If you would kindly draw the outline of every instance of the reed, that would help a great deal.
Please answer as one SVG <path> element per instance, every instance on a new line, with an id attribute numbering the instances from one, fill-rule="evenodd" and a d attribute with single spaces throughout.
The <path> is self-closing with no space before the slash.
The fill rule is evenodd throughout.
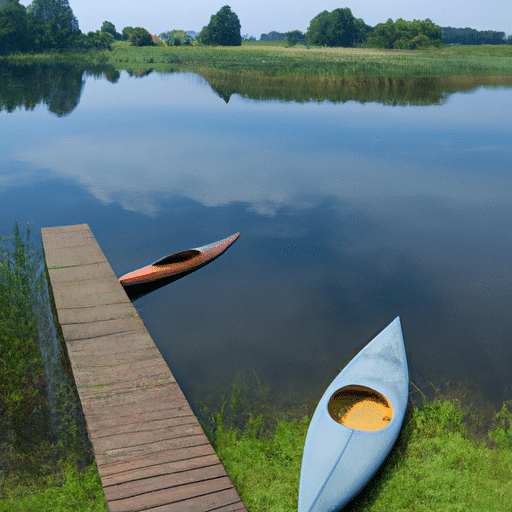
<path id="1" fill-rule="evenodd" d="M 451 48 L 421 51 L 357 49 L 338 48 L 334 49 L 290 49 L 272 46 L 214 47 L 191 46 L 187 47 L 146 47 L 142 48 L 118 46 L 109 55 L 109 62 L 119 69 L 135 70 L 145 66 L 159 71 L 178 70 L 194 71 L 199 68 L 238 73 L 249 73 L 252 77 L 256 76 L 275 77 L 289 75 L 294 75 L 300 78 L 308 77 L 365 79 L 372 78 L 387 78 L 402 79 L 424 77 L 473 76 L 501 76 L 512 77 L 512 47 L 480 47 L 476 50 L 455 50 Z"/>
<path id="2" fill-rule="evenodd" d="M 97 469 L 93 463 L 92 450 L 88 441 L 76 391 L 61 366 L 54 361 L 59 359 L 59 354 L 53 353 L 52 363 L 61 374 L 57 376 L 47 369 L 49 344 L 43 344 L 41 335 L 50 304 L 44 303 L 46 274 L 40 253 L 34 248 L 30 238 L 30 231 L 23 237 L 16 222 L 13 235 L 9 237 L 0 237 L 0 355 L 0 465 L 0 511 L 27 510 L 55 510 L 64 511 L 107 510 Z"/>

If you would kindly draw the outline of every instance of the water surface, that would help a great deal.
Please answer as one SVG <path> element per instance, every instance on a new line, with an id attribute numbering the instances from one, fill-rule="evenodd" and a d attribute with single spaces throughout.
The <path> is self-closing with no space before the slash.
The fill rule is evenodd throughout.
<path id="1" fill-rule="evenodd" d="M 14 220 L 28 223 L 36 234 L 42 226 L 88 223 L 117 276 L 170 253 L 199 246 L 241 231 L 241 237 L 233 247 L 211 265 L 134 302 L 163 355 L 194 406 L 209 396 L 216 397 L 240 375 L 257 375 L 284 408 L 315 401 L 354 352 L 399 315 L 402 320 L 412 380 L 425 391 L 448 381 L 465 383 L 497 405 L 512 396 L 511 248 L 511 191 L 512 89 L 478 89 L 471 93 L 452 94 L 440 105 L 395 107 L 379 103 L 258 101 L 231 95 L 228 103 L 194 74 L 153 74 L 137 79 L 123 72 L 117 81 L 84 75 L 69 111 L 50 112 L 44 103 L 0 113 L 0 234 L 10 234 Z"/>

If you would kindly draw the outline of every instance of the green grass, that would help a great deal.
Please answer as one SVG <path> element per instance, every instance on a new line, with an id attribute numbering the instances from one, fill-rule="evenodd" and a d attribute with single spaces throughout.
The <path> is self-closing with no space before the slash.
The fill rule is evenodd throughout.
<path id="1" fill-rule="evenodd" d="M 408 512 L 509 511 L 512 500 L 512 481 L 509 474 L 512 463 L 512 431 L 510 425 L 512 417 L 512 401 L 504 405 L 501 427 L 499 445 L 491 440 L 497 430 L 492 431 L 486 442 L 470 438 L 464 421 L 468 416 L 456 400 L 438 399 L 425 403 L 408 414 L 397 443 L 379 471 L 366 487 L 345 510 L 361 512 Z M 297 508 L 301 458 L 309 420 L 279 421 L 273 433 L 262 433 L 263 418 L 250 419 L 244 431 L 224 427 L 222 414 L 215 438 L 215 447 L 249 512 L 295 512 Z"/>
<path id="2" fill-rule="evenodd" d="M 242 46 L 247 47 L 284 47 L 288 46 L 285 40 L 275 41 L 250 41 L 244 40 L 246 41 L 242 41 Z"/>
<path id="3" fill-rule="evenodd" d="M 109 62 L 119 69 L 133 70 L 146 66 L 163 71 L 171 69 L 200 70 L 207 68 L 220 71 L 241 72 L 270 77 L 289 75 L 320 77 L 331 77 L 360 79 L 365 78 L 402 78 L 464 76 L 503 76 L 512 77 L 512 46 L 488 47 L 481 47 L 477 49 L 461 50 L 450 48 L 421 51 L 394 51 L 335 48 L 331 49 L 295 49 L 291 51 L 281 47 L 269 46 L 244 45 L 240 47 L 205 47 L 197 46 L 168 48 L 117 46 L 109 55 Z"/>
<path id="4" fill-rule="evenodd" d="M 53 478 L 45 482 L 37 482 L 31 485 L 24 483 L 10 489 L 10 497 L 0 501 L 0 512 L 26 512 L 30 511 L 45 512 L 104 512 L 108 510 L 103 494 L 100 478 L 95 463 L 83 471 L 78 471 L 75 465 L 67 464 L 62 469 L 62 474 L 58 479 Z"/>
<path id="5" fill-rule="evenodd" d="M 108 52 L 90 52 L 86 53 L 72 52 L 47 52 L 38 54 L 26 53 L 27 54 L 18 53 L 5 56 L 0 56 L 0 62 L 19 65 L 46 64 L 59 64 L 74 65 L 80 67 L 88 68 L 92 66 L 104 65 L 108 59 Z"/>
<path id="6" fill-rule="evenodd" d="M 41 305 L 45 272 L 38 272 L 42 265 L 41 255 L 32 247 L 29 230 L 24 240 L 16 223 L 12 237 L 0 237 L 0 501 L 0 511 L 74 511 L 107 510 L 96 466 L 92 464 L 93 458 L 77 396 L 71 380 L 65 375 L 59 375 L 53 383 L 54 394 L 53 409 L 58 419 L 58 426 L 52 422 L 44 363 L 37 333 L 42 327 L 35 312 L 50 305 Z"/>

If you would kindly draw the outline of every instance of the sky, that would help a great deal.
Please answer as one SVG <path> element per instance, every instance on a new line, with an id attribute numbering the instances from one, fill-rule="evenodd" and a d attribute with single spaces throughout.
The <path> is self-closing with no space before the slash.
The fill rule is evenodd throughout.
<path id="1" fill-rule="evenodd" d="M 468 27 L 480 30 L 504 31 L 507 35 L 512 34 L 512 0 L 494 0 L 487 2 L 472 0 L 395 0 L 391 2 L 383 0 L 360 0 L 352 3 L 335 0 L 306 1 L 294 0 L 260 0 L 256 1 L 238 0 L 194 0 L 174 2 L 167 0 L 147 0 L 143 2 L 130 0 L 68 0 L 82 32 L 99 30 L 104 21 L 112 22 L 119 33 L 126 26 L 142 26 L 155 35 L 174 29 L 200 31 L 203 26 L 207 25 L 211 16 L 227 3 L 240 19 L 242 35 L 255 36 L 258 40 L 262 33 L 273 31 L 284 32 L 295 30 L 306 31 L 312 18 L 324 10 L 330 11 L 342 7 L 349 7 L 356 18 L 362 18 L 366 24 L 373 26 L 390 18 L 394 20 L 402 18 L 408 21 L 430 18 L 436 25 L 460 28 Z M 22 5 L 30 5 L 30 0 L 21 0 Z"/>

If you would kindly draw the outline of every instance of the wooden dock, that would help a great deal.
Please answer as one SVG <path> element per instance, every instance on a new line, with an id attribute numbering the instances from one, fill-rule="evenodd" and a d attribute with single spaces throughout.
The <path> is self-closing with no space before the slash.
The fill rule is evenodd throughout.
<path id="1" fill-rule="evenodd" d="M 104 492 L 110 511 L 221 512 L 247 511 L 229 477 L 202 430 L 185 397 L 86 224 L 42 229 L 43 246 L 57 311 L 103 486 Z"/>

